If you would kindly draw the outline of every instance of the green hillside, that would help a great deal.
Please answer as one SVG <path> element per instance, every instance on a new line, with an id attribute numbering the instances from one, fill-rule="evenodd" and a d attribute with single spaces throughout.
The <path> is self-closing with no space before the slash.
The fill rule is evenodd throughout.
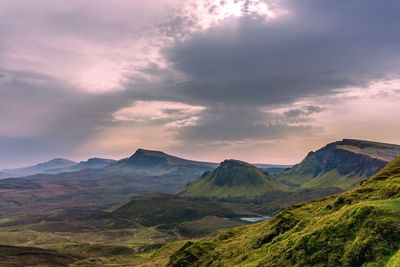
<path id="1" fill-rule="evenodd" d="M 285 190 L 287 187 L 273 180 L 265 171 L 245 162 L 234 160 L 224 160 L 217 169 L 205 173 L 198 179 L 188 184 L 181 194 L 187 196 L 196 196 L 217 197 L 221 198 L 226 197 L 249 197 L 262 195 L 268 192 Z"/>
<path id="2" fill-rule="evenodd" d="M 272 220 L 254 225 L 237 228 L 222 232 L 216 236 L 198 241 L 185 242 L 179 249 L 175 251 L 169 259 L 168 266 L 400 266 L 400 158 L 397 158 L 374 176 L 365 181 L 359 186 L 349 191 L 322 199 L 292 206 L 274 216 Z M 166 247 L 158 255 L 154 262 L 164 262 L 160 259 L 172 250 Z"/>

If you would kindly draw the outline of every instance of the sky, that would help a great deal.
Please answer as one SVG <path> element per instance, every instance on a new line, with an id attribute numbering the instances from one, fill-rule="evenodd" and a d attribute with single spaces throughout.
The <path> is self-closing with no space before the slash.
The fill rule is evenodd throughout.
<path id="1" fill-rule="evenodd" d="M 176 0 L 139 1 L 135 0 L 69 0 L 63 1 L 41 0 L 0 0 L 0 168 L 22 166 L 58 157 L 80 160 L 95 156 L 120 159 L 132 155 L 137 148 L 162 150 L 186 158 L 219 162 L 229 157 L 255 163 L 289 164 L 299 162 L 309 151 L 318 149 L 327 143 L 345 138 L 355 138 L 400 144 L 399 102 L 400 94 L 400 2 L 396 0 Z"/>

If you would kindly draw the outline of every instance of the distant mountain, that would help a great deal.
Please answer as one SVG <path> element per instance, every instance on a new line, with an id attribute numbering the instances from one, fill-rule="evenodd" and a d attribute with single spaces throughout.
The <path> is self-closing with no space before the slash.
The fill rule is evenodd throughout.
<path id="1" fill-rule="evenodd" d="M 376 173 L 386 165 L 390 161 L 400 154 L 400 146 L 391 144 L 381 143 L 361 140 L 346 139 L 329 144 L 315 152 L 310 152 L 304 160 L 278 176 L 278 181 L 294 186 L 298 186 L 302 188 L 321 188 L 336 187 L 346 189 L 358 184 L 359 182 Z"/>
<path id="2" fill-rule="evenodd" d="M 37 164 L 32 166 L 14 169 L 6 169 L 1 171 L 0 174 L 0 178 L 19 177 L 20 177 L 41 173 L 48 173 L 52 171 L 52 170 L 68 168 L 73 166 L 77 164 L 78 163 L 67 159 L 60 158 L 56 158 L 46 162 Z"/>
<path id="3" fill-rule="evenodd" d="M 280 174 L 289 169 L 294 166 L 292 165 L 288 165 L 270 164 L 252 164 L 255 166 L 266 171 L 271 175 L 276 175 Z"/>
<path id="4" fill-rule="evenodd" d="M 225 160 L 215 170 L 204 173 L 200 178 L 188 184 L 181 194 L 188 196 L 198 196 L 217 197 L 221 198 L 226 197 L 251 197 L 261 195 L 267 192 L 284 190 L 286 187 L 272 179 L 267 172 L 248 163 L 236 160 Z"/>
<path id="5" fill-rule="evenodd" d="M 99 169 L 104 168 L 118 161 L 111 159 L 95 158 L 91 158 L 86 161 L 82 161 L 77 164 L 74 165 L 67 168 L 65 168 L 53 169 L 45 173 L 51 173 L 53 174 L 65 172 L 72 172 L 79 171 L 87 169 Z"/>
<path id="6" fill-rule="evenodd" d="M 67 159 L 57 158 L 44 163 L 40 163 L 36 165 L 22 168 L 4 170 L 0 172 L 0 178 L 15 178 L 29 176 L 39 174 L 57 174 L 67 172 L 74 172 L 83 170 L 88 169 L 98 169 L 103 168 L 111 164 L 116 162 L 116 160 L 109 159 L 95 158 L 91 158 L 86 161 L 82 161 L 78 163 Z"/>
<path id="7" fill-rule="evenodd" d="M 257 163 L 255 164 L 251 164 L 261 169 L 267 169 L 276 168 L 285 169 L 290 168 L 294 165 L 288 165 L 272 164 L 261 164 Z"/>
<path id="8" fill-rule="evenodd" d="M 139 149 L 130 157 L 119 161 L 107 168 L 106 172 L 128 174 L 133 172 L 138 173 L 143 173 L 153 175 L 164 175 L 182 172 L 193 171 L 195 172 L 203 170 L 207 170 L 216 166 L 216 164 L 214 163 L 193 161 L 173 156 L 160 151 Z"/>
<path id="9" fill-rule="evenodd" d="M 160 250 L 152 260 L 146 264 L 150 266 L 162 258 L 170 256 L 167 266 L 301 266 L 400 266 L 400 158 L 397 158 L 374 176 L 366 180 L 360 185 L 348 191 L 335 196 L 326 197 L 322 199 L 294 205 L 274 216 L 272 220 L 253 225 L 228 230 L 210 238 L 199 240 L 187 241 L 174 249 L 168 250 Z M 348 143 L 357 144 L 358 149 L 365 142 L 344 141 Z"/>

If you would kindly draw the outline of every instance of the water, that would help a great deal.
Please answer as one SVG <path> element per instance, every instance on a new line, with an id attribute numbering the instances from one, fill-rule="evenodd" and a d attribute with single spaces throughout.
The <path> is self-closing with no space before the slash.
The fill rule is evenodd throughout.
<path id="1" fill-rule="evenodd" d="M 254 215 L 256 216 L 242 217 L 233 217 L 225 218 L 223 219 L 230 220 L 238 220 L 247 222 L 251 223 L 255 223 L 267 220 L 270 220 L 272 217 L 265 215 Z"/>
<path id="2" fill-rule="evenodd" d="M 245 217 L 241 217 L 239 218 L 240 220 L 252 223 L 254 223 L 267 220 L 271 219 L 272 217 L 264 215 L 259 215 L 261 216 Z"/>

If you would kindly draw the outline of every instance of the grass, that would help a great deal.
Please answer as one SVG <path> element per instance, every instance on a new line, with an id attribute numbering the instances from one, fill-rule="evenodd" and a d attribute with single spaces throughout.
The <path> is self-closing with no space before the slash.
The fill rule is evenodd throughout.
<path id="1" fill-rule="evenodd" d="M 171 236 L 160 232 L 156 229 L 151 227 L 140 227 L 124 229 L 117 229 L 101 231 L 73 232 L 49 232 L 35 231 L 30 229 L 32 225 L 5 227 L 0 228 L 0 239 L 2 244 L 40 248 L 61 251 L 66 254 L 79 255 L 82 259 L 77 260 L 70 266 L 135 266 L 147 260 L 151 257 L 153 252 L 166 242 L 172 240 Z"/>
<path id="2" fill-rule="evenodd" d="M 300 188 L 304 189 L 313 188 L 330 188 L 328 187 L 334 188 L 334 187 L 346 190 L 350 188 L 354 187 L 354 185 L 359 183 L 362 179 L 365 179 L 363 177 L 355 176 L 344 176 L 340 174 L 335 170 L 331 170 L 331 171 L 325 173 L 311 180 L 307 181 L 300 186 Z"/>
<path id="3" fill-rule="evenodd" d="M 199 237 L 211 234 L 218 231 L 222 229 L 228 229 L 246 224 L 238 220 L 229 220 L 222 218 L 214 216 L 207 216 L 195 221 L 187 222 L 181 224 L 178 229 L 179 233 L 187 237 Z"/>

